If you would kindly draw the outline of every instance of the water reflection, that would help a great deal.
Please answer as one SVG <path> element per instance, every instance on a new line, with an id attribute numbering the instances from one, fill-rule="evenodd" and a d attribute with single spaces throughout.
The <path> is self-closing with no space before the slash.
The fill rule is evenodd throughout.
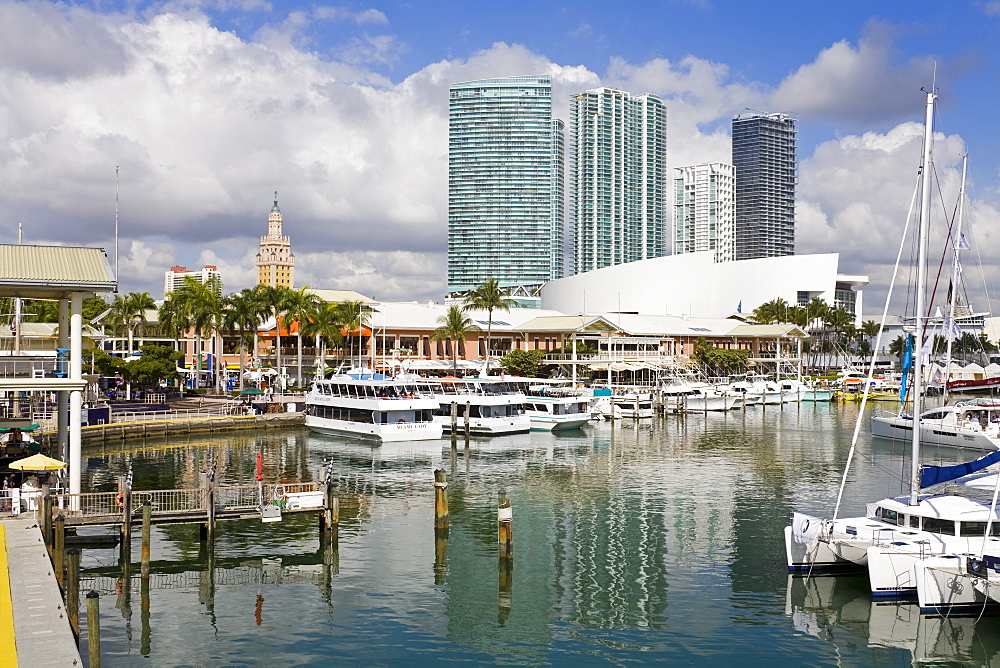
<path id="1" fill-rule="evenodd" d="M 121 603 L 117 616 L 102 624 L 102 646 L 113 663 L 247 663 L 301 664 L 457 661 L 539 663 L 578 661 L 669 661 L 730 664 L 754 657 L 810 663 L 899 661 L 917 649 L 903 644 L 857 642 L 863 636 L 851 622 L 856 607 L 874 619 L 865 589 L 859 602 L 840 594 L 810 598 L 787 581 L 780 533 L 792 509 L 828 513 L 851 437 L 856 406 L 802 405 L 795 407 L 595 425 L 567 434 L 539 433 L 382 446 L 289 430 L 129 442 L 89 449 L 85 485 L 91 489 L 114 489 L 115 477 L 133 469 L 136 489 L 195 487 L 199 473 L 215 467 L 222 483 L 252 483 L 256 451 L 262 451 L 267 481 L 315 480 L 325 461 L 332 461 L 340 510 L 339 549 L 321 539 L 315 517 L 288 517 L 279 523 L 220 522 L 213 550 L 207 550 L 195 525 L 155 526 L 149 581 L 136 577 L 138 566 L 119 562 L 117 551 L 87 551 L 84 572 L 94 586 Z M 862 442 L 863 455 L 876 463 L 857 467 L 847 504 L 863 508 L 873 489 L 885 489 L 885 471 L 901 469 L 904 456 Z M 513 502 L 514 559 L 506 564 L 497 558 L 497 491 L 504 488 Z M 446 535 L 434 531 L 434 469 L 447 471 L 450 529 Z M 955 649 L 957 661 L 972 656 L 992 660 L 993 652 Z M 140 625 L 138 641 L 133 640 L 132 623 Z"/>

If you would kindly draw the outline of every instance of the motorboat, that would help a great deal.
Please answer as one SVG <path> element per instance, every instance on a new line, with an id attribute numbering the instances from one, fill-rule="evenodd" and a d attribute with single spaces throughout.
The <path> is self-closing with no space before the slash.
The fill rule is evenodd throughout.
<path id="1" fill-rule="evenodd" d="M 530 420 L 532 430 L 541 431 L 559 431 L 577 429 L 588 423 L 591 419 L 590 397 L 586 396 L 580 388 L 574 387 L 570 381 L 550 381 L 534 380 L 525 386 L 525 410 Z"/>
<path id="2" fill-rule="evenodd" d="M 432 392 L 411 380 L 397 379 L 367 370 L 358 369 L 315 381 L 306 397 L 305 423 L 308 428 L 317 433 L 341 435 L 354 438 L 369 439 L 384 443 L 406 441 L 439 439 L 442 435 L 442 425 L 433 418 L 440 405 Z"/>
<path id="3" fill-rule="evenodd" d="M 497 435 L 528 432 L 531 428 L 531 420 L 525 412 L 525 396 L 522 391 L 503 379 L 491 377 L 437 378 L 419 379 L 415 381 L 424 391 L 432 393 L 438 403 L 434 413 L 434 421 L 442 425 L 445 432 L 451 432 L 453 427 L 459 431 L 465 430 L 467 415 L 469 433 L 481 435 Z"/>
<path id="4" fill-rule="evenodd" d="M 920 439 L 922 443 L 987 451 L 1000 450 L 1000 403 L 989 400 L 962 402 L 925 410 L 920 414 Z M 873 436 L 892 439 L 912 439 L 913 417 L 905 413 L 892 414 L 878 413 L 871 418 L 871 431 Z"/>

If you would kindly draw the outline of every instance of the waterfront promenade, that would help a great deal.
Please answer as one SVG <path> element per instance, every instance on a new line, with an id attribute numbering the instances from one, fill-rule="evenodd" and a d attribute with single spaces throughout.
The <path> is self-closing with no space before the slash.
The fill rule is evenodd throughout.
<path id="1" fill-rule="evenodd" d="M 2 518 L 0 522 L 0 630 L 0 663 L 4 666 L 66 666 L 82 665 L 80 656 L 40 530 L 33 518 Z"/>

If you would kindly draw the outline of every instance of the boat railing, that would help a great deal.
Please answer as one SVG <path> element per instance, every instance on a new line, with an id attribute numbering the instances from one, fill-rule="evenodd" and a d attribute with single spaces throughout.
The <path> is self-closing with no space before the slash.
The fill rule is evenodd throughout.
<path id="1" fill-rule="evenodd" d="M 192 511 L 202 509 L 205 503 L 205 492 L 200 489 L 173 489 L 169 490 L 132 490 L 132 507 L 136 508 L 149 501 L 153 511 Z"/>
<path id="2" fill-rule="evenodd" d="M 54 356 L 24 355 L 0 355 L 0 378 L 42 378 L 55 375 L 63 361 Z"/>

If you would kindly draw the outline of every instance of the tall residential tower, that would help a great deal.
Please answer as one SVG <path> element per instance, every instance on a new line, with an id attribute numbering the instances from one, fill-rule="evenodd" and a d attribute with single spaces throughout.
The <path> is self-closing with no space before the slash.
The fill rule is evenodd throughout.
<path id="1" fill-rule="evenodd" d="M 676 169 L 674 211 L 673 255 L 701 251 L 715 251 L 715 261 L 720 262 L 735 260 L 734 224 L 735 220 L 734 197 L 734 170 L 732 165 L 721 163 L 705 163 Z"/>
<path id="2" fill-rule="evenodd" d="M 658 96 L 647 94 L 633 96 L 624 91 L 608 88 L 598 88 L 573 96 L 570 109 L 571 155 L 571 223 L 573 232 L 574 274 L 614 265 L 663 256 L 667 251 L 666 222 L 669 214 L 666 166 L 666 107 Z"/>
<path id="3" fill-rule="evenodd" d="M 796 120 L 792 116 L 781 113 L 753 113 L 740 114 L 732 120 L 732 156 L 736 174 L 736 229 L 735 240 L 736 260 L 781 256 L 795 254 L 795 201 L 797 160 L 796 155 Z"/>
<path id="4" fill-rule="evenodd" d="M 277 192 L 275 192 L 274 204 L 268 218 L 268 234 L 261 237 L 259 252 L 256 257 L 256 263 L 258 275 L 258 285 L 293 287 L 294 256 L 291 252 L 290 238 L 282 234 L 282 215 L 277 203 Z"/>
<path id="5" fill-rule="evenodd" d="M 455 293 L 475 288 L 491 277 L 504 287 L 539 285 L 563 275 L 564 123 L 551 117 L 551 78 L 547 75 L 495 78 L 454 84 L 450 87 L 449 127 L 448 292 Z"/>

